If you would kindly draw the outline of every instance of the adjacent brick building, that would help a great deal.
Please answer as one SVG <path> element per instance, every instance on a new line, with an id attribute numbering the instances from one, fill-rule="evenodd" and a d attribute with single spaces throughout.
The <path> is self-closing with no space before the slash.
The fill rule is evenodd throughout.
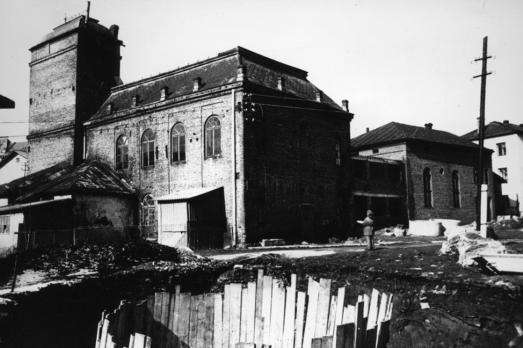
<path id="1" fill-rule="evenodd" d="M 479 150 L 476 144 L 450 133 L 433 129 L 430 123 L 423 127 L 419 127 L 392 122 L 354 138 L 352 142 L 354 151 L 360 156 L 376 157 L 403 161 L 405 168 L 406 179 L 405 184 L 407 193 L 405 202 L 409 220 L 442 219 L 457 219 L 464 223 L 469 223 L 475 220 L 476 215 L 477 175 L 476 168 Z M 483 155 L 486 168 L 485 180 L 489 185 L 489 215 L 493 218 L 495 209 L 494 204 L 493 178 L 491 168 L 491 150 L 485 150 Z"/>
<path id="2" fill-rule="evenodd" d="M 141 205 L 140 225 L 147 237 L 156 238 L 157 233 L 190 233 L 203 230 L 222 236 L 213 239 L 223 245 L 254 243 L 263 238 L 283 238 L 288 241 L 319 240 L 346 231 L 341 219 L 344 214 L 342 182 L 342 155 L 347 153 L 351 115 L 347 107 L 341 108 L 307 79 L 307 72 L 239 47 L 219 54 L 215 57 L 152 77 L 119 86 L 119 44 L 117 27 L 105 28 L 92 19 L 81 16 L 57 28 L 32 49 L 30 116 L 30 169 L 34 171 L 62 161 L 77 163 L 84 159 L 101 161 L 110 165 L 127 177 L 137 191 Z M 204 203 L 215 202 L 216 194 L 221 194 L 222 205 Z M 192 238 L 184 238 L 193 241 L 192 247 L 202 247 Z M 207 220 L 206 207 L 214 222 Z M 216 223 L 221 213 L 224 223 Z"/>

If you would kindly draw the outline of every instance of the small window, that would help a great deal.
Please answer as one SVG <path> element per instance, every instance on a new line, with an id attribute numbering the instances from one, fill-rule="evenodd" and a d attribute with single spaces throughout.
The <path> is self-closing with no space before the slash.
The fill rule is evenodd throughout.
<path id="1" fill-rule="evenodd" d="M 219 120 L 217 116 L 212 116 L 208 118 L 205 124 L 205 158 L 214 157 L 221 155 L 221 125 Z"/>
<path id="2" fill-rule="evenodd" d="M 138 105 L 139 101 L 139 97 L 140 96 L 136 95 L 132 97 L 132 107 L 136 107 Z"/>
<path id="3" fill-rule="evenodd" d="M 166 99 L 167 93 L 167 87 L 165 87 L 161 89 L 160 96 L 160 101 L 164 101 Z"/>
<path id="4" fill-rule="evenodd" d="M 379 149 L 377 148 L 373 148 L 372 151 L 373 154 L 375 154 L 379 153 Z"/>
<path id="5" fill-rule="evenodd" d="M 143 198 L 141 206 L 142 210 L 141 219 L 141 225 L 144 226 L 154 226 L 155 224 L 155 204 L 152 195 L 148 194 Z"/>
<path id="6" fill-rule="evenodd" d="M 147 129 L 142 136 L 141 149 L 142 167 L 144 168 L 153 167 L 155 162 L 155 135 L 151 129 Z"/>
<path id="7" fill-rule="evenodd" d="M 500 143 L 497 143 L 498 155 L 501 156 L 505 156 L 506 154 L 506 143 L 504 142 Z"/>
<path id="8" fill-rule="evenodd" d="M 507 168 L 499 168 L 499 172 L 501 176 L 504 180 L 508 182 L 508 173 Z"/>
<path id="9" fill-rule="evenodd" d="M 10 233 L 10 216 L 8 215 L 0 215 L 0 234 L 6 234 Z"/>
<path id="10" fill-rule="evenodd" d="M 425 207 L 429 208 L 433 207 L 432 186 L 432 181 L 431 172 L 429 168 L 428 167 L 424 169 L 423 173 L 423 177 L 424 199 L 424 203 Z"/>
<path id="11" fill-rule="evenodd" d="M 171 163 L 177 163 L 185 161 L 186 157 L 185 152 L 185 131 L 184 127 L 181 123 L 177 123 L 172 129 L 171 134 Z"/>
<path id="12" fill-rule="evenodd" d="M 461 207 L 460 186 L 459 174 L 457 170 L 452 171 L 452 184 L 453 204 L 454 208 L 459 208 Z"/>
<path id="13" fill-rule="evenodd" d="M 109 115 L 113 113 L 113 103 L 109 103 L 108 105 L 107 103 L 107 114 L 109 114 Z"/>
<path id="14" fill-rule="evenodd" d="M 127 169 L 128 167 L 128 138 L 124 135 L 122 135 L 118 137 L 116 144 L 116 159 L 115 163 L 116 169 Z"/>

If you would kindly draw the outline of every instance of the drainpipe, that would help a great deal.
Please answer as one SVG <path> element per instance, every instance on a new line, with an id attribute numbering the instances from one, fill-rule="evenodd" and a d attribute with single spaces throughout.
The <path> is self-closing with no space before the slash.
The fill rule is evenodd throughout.
<path id="1" fill-rule="evenodd" d="M 232 185 L 233 189 L 232 196 L 232 210 L 233 214 L 232 229 L 232 246 L 237 246 L 237 194 L 236 171 L 236 161 L 237 163 L 236 154 L 236 109 L 235 105 L 236 101 L 235 90 L 233 89 L 231 93 L 232 111 L 232 174 Z"/>

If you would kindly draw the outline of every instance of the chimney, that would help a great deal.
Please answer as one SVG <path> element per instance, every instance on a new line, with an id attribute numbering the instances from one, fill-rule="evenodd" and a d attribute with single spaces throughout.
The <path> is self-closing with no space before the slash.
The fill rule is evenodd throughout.
<path id="1" fill-rule="evenodd" d="M 237 68 L 237 81 L 239 82 L 244 81 L 245 71 L 245 67 L 243 65 L 239 65 Z"/>
<path id="2" fill-rule="evenodd" d="M 198 91 L 201 87 L 201 79 L 202 78 L 198 77 L 194 79 L 193 80 L 193 92 L 194 92 Z"/>
<path id="3" fill-rule="evenodd" d="M 278 77 L 277 86 L 278 90 L 283 91 L 285 90 L 285 78 L 283 77 Z"/>
<path id="4" fill-rule="evenodd" d="M 433 128 L 433 124 L 431 123 L 427 123 L 424 125 L 426 129 L 432 129 Z"/>
<path id="5" fill-rule="evenodd" d="M 342 99 L 342 105 L 345 112 L 349 112 L 349 104 L 348 100 L 344 99 L 343 101 Z"/>
<path id="6" fill-rule="evenodd" d="M 366 133 L 369 133 L 370 131 L 369 127 L 366 127 Z"/>
<path id="7" fill-rule="evenodd" d="M 323 92 L 321 90 L 317 89 L 315 93 L 315 95 L 316 101 L 321 103 L 323 100 Z"/>
<path id="8" fill-rule="evenodd" d="M 109 29 L 109 30 L 113 36 L 115 38 L 113 39 L 118 39 L 119 27 L 118 25 L 111 25 Z"/>
<path id="9" fill-rule="evenodd" d="M 507 120 L 503 120 L 503 124 L 509 124 L 509 121 Z"/>

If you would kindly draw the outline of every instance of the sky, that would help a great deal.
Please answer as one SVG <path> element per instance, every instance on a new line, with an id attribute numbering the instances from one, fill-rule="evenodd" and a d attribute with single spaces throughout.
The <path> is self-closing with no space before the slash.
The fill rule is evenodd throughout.
<path id="1" fill-rule="evenodd" d="M 523 95 L 523 0 L 223 0 L 91 0 L 91 15 L 107 27 L 116 23 L 120 28 L 120 37 L 126 46 L 122 48 L 121 77 L 124 82 L 130 82 L 202 60 L 237 46 L 241 46 L 309 72 L 308 79 L 336 101 L 349 100 L 351 110 L 355 115 L 352 125 L 352 136 L 393 121 L 421 126 L 431 121 L 435 128 L 461 135 L 477 127 L 479 113 L 480 81 L 471 77 L 481 72 L 481 64 L 472 61 L 481 55 L 483 36 L 489 36 L 489 53 L 495 57 L 488 61 L 488 70 L 494 72 L 487 79 L 486 122 L 507 120 L 518 124 L 523 123 L 523 114 L 518 108 Z M 29 88 L 29 48 L 53 28 L 64 22 L 64 17 L 72 17 L 87 10 L 87 2 L 83 0 L 1 0 L 0 8 L 0 94 L 16 101 L 15 110 L 0 110 L 0 136 L 10 136 L 16 141 L 22 141 L 27 133 Z"/>

